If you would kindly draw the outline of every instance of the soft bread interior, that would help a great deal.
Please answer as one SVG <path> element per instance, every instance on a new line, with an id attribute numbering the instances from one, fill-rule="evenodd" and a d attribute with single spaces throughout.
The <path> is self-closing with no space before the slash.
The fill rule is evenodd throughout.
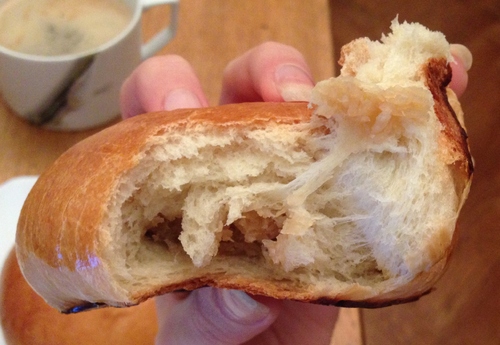
<path id="1" fill-rule="evenodd" d="M 461 197 L 455 187 L 449 164 L 444 162 L 442 149 L 439 144 L 442 127 L 434 113 L 434 101 L 421 68 L 431 58 L 450 59 L 448 44 L 442 34 L 430 31 L 419 25 L 393 22 L 393 33 L 383 37 L 380 43 L 361 38 L 343 49 L 341 76 L 319 83 L 313 91 L 311 102 L 314 112 L 309 123 L 282 124 L 270 123 L 264 127 L 206 127 L 201 124 L 179 128 L 173 127 L 151 138 L 140 156 L 136 167 L 120 178 L 114 198 L 110 204 L 101 241 L 107 244 L 106 258 L 116 278 L 126 290 L 139 291 L 149 286 L 184 280 L 205 274 L 234 273 L 246 266 L 249 275 L 277 281 L 290 278 L 297 286 L 338 289 L 355 284 L 375 288 L 379 285 L 407 282 L 445 256 L 452 237 Z"/>

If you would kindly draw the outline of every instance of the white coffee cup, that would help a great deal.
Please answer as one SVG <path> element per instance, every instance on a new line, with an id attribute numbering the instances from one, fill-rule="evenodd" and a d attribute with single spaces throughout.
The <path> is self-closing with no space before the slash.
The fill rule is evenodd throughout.
<path id="1" fill-rule="evenodd" d="M 153 55 L 167 44 L 174 36 L 177 28 L 178 0 L 122 0 L 131 10 L 131 19 L 124 29 L 112 39 L 98 46 L 82 52 L 59 55 L 37 55 L 20 52 L 0 45 L 0 94 L 6 104 L 17 114 L 37 126 L 57 130 L 82 130 L 103 125 L 119 117 L 119 91 L 123 81 L 141 61 Z M 141 22 L 142 11 L 151 7 L 165 4 L 170 5 L 170 21 L 155 36 L 146 43 L 142 43 Z M 5 2 L 14 0 L 0 0 L 0 8 Z"/>

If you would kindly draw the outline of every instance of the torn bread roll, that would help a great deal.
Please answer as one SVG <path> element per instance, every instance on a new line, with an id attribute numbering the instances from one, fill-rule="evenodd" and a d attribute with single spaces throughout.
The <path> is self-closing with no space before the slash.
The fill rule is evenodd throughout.
<path id="1" fill-rule="evenodd" d="M 176 290 L 210 286 L 239 289 L 251 293 L 283 299 L 351 306 L 376 307 L 415 299 L 429 291 L 443 270 L 452 247 L 457 218 L 468 192 L 473 170 L 459 103 L 452 91 L 446 88 L 451 79 L 449 44 L 441 33 L 433 32 L 418 24 L 392 22 L 392 32 L 380 41 L 357 39 L 343 48 L 340 62 L 343 66 L 340 76 L 316 84 L 309 103 L 251 103 L 153 113 L 131 118 L 88 138 L 67 151 L 38 179 L 22 210 L 16 239 L 20 266 L 29 283 L 52 306 L 67 313 L 103 306 L 131 306 L 157 295 Z"/>

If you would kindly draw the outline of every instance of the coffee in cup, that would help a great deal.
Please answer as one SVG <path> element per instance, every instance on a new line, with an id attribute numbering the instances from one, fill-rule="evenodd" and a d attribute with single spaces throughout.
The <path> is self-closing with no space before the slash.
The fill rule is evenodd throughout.
<path id="1" fill-rule="evenodd" d="M 82 130 L 106 124 L 119 117 L 119 95 L 121 84 L 141 61 L 155 54 L 175 36 L 179 0 L 0 0 L 0 100 L 15 114 L 35 125 L 54 130 Z M 145 42 L 141 34 L 141 18 L 144 10 L 161 5 L 169 5 L 170 18 L 158 23 L 158 30 L 154 36 Z"/>
<path id="2" fill-rule="evenodd" d="M 130 23 L 133 13 L 132 9 L 120 0 L 10 0 L 3 3 L 0 9 L 0 45 L 17 52 L 34 55 L 53 56 L 79 53 L 93 49 L 107 42 L 117 36 Z"/>

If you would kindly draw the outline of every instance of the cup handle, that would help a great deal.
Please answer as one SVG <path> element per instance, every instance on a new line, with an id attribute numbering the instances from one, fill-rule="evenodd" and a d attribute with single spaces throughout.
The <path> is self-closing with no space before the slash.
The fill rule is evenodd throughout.
<path id="1" fill-rule="evenodd" d="M 152 7 L 159 5 L 169 4 L 171 8 L 170 23 L 167 27 L 163 29 L 159 32 L 147 42 L 142 45 L 141 50 L 141 56 L 143 60 L 152 56 L 158 51 L 164 47 L 175 35 L 177 29 L 178 17 L 178 10 L 179 0 L 141 0 L 142 6 L 143 11 Z"/>

